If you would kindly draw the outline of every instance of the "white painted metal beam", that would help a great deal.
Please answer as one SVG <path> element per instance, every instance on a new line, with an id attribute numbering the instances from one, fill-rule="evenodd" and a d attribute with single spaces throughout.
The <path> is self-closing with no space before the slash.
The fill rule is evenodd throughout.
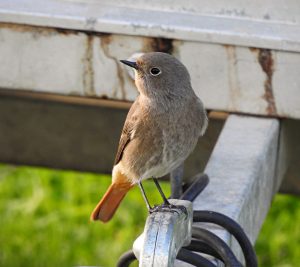
<path id="1" fill-rule="evenodd" d="M 205 173 L 209 175 L 210 181 L 207 187 L 194 201 L 194 210 L 210 210 L 222 213 L 230 217 L 239 223 L 245 231 L 252 242 L 254 243 L 270 206 L 274 193 L 276 193 L 281 182 L 282 176 L 276 175 L 276 168 L 278 152 L 279 130 L 279 122 L 275 119 L 257 118 L 233 115 L 228 118 L 220 135 L 216 145 L 205 169 Z M 237 244 L 228 233 L 216 227 L 206 224 L 206 228 L 216 233 L 226 241 L 236 252 L 240 253 Z"/>
<path id="2" fill-rule="evenodd" d="M 281 1 L 265 1 L 261 3 L 257 1 L 236 1 L 197 1 L 193 0 L 185 1 L 153 1 L 149 2 L 144 0 L 136 1 L 86 1 L 22 0 L 12 0 L 8 1 L 2 0 L 0 4 L 0 22 L 7 22 L 42 26 L 94 31 L 100 32 L 146 36 L 158 36 L 183 40 L 207 42 L 213 43 L 266 48 L 289 51 L 300 51 L 300 39 L 299 14 L 300 8 L 297 0 Z"/>
<path id="3" fill-rule="evenodd" d="M 205 104 L 206 108 L 211 109 L 260 115 L 276 116 L 300 119 L 300 77 L 298 71 L 300 67 L 300 53 L 293 53 L 207 43 L 195 42 L 113 34 L 91 34 L 73 31 L 60 31 L 56 29 L 5 24 L 0 24 L 0 88 L 23 90 L 71 95 L 102 97 L 110 99 L 133 101 L 136 97 L 137 91 L 131 78 L 118 60 L 126 58 L 137 52 L 163 51 L 172 53 L 186 65 L 191 75 L 193 87 Z"/>
<path id="4" fill-rule="evenodd" d="M 300 6 L 297 0 L 266 0 L 263 4 L 256 1 L 217 1 L 191 0 L 184 2 L 177 0 L 173 1 L 119 0 L 113 2 L 108 0 L 98 1 L 13 0 L 9 1 L 0 0 L 0 88 L 24 90 L 72 95 L 103 97 L 113 99 L 130 101 L 134 100 L 137 94 L 134 84 L 117 60 L 126 58 L 137 52 L 161 51 L 171 53 L 182 61 L 189 70 L 195 91 L 202 99 L 208 109 L 300 119 L 300 78 L 299 74 L 300 62 Z"/>

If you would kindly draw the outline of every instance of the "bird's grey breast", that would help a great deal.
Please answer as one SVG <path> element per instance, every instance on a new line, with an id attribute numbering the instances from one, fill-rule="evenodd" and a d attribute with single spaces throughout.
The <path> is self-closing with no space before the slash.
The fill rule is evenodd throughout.
<path id="1" fill-rule="evenodd" d="M 196 99 L 192 99 L 188 101 L 179 101 L 169 106 L 168 110 L 162 111 L 158 111 L 153 104 L 147 111 L 147 116 L 145 116 L 139 127 L 134 133 L 135 139 L 137 144 L 135 147 L 135 155 L 139 156 L 132 161 L 131 166 L 136 169 L 134 166 L 139 166 L 139 169 L 135 171 L 140 174 L 141 179 L 152 177 L 160 177 L 165 175 L 170 172 L 181 164 L 193 150 L 201 133 L 203 126 L 203 112 L 205 112 L 201 103 Z M 138 130 L 143 128 L 143 132 Z"/>
<path id="2" fill-rule="evenodd" d="M 165 114 L 161 120 L 161 124 L 163 143 L 164 144 L 162 153 L 162 157 L 163 165 L 168 165 L 168 172 L 172 171 L 175 168 L 181 164 L 194 149 L 198 139 L 201 134 L 201 130 L 204 124 L 203 120 L 206 120 L 206 115 L 201 102 L 198 101 L 198 97 L 194 99 L 190 99 L 190 101 L 186 101 L 174 106 Z"/>

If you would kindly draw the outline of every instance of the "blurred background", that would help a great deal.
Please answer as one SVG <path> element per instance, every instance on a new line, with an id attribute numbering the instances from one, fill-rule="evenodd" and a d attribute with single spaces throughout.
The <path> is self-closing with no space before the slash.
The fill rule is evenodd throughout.
<path id="1" fill-rule="evenodd" d="M 148 212 L 137 188 L 132 189 L 125 199 L 113 220 L 107 224 L 89 222 L 90 213 L 110 183 L 112 166 L 122 127 L 129 108 L 137 95 L 132 73 L 119 63 L 120 59 L 133 58 L 137 53 L 156 51 L 170 53 L 182 61 L 189 70 L 196 94 L 202 99 L 209 114 L 210 122 L 207 132 L 185 164 L 184 180 L 189 183 L 195 174 L 204 171 L 230 113 L 257 118 L 263 117 L 279 122 L 274 158 L 276 162 L 272 179 L 272 193 L 266 195 L 264 205 L 270 208 L 261 229 L 255 246 L 260 266 L 293 267 L 299 266 L 300 258 L 300 142 L 300 5 L 297 0 L 236 1 L 168 0 L 164 1 L 126 0 L 109 1 L 83 0 L 0 0 L 0 266 L 115 266 L 118 257 L 132 246 L 133 242 L 143 229 Z M 145 182 L 146 191 L 157 192 L 151 182 Z M 151 197 L 151 203 L 161 203 L 160 197 L 154 193 Z M 165 192 L 170 193 L 170 184 L 166 181 L 161 184 Z M 265 194 L 262 187 L 260 194 Z"/>
<path id="2" fill-rule="evenodd" d="M 115 266 L 117 260 L 121 254 L 131 248 L 134 240 L 142 232 L 147 213 L 144 202 L 138 188 L 134 188 L 125 198 L 113 220 L 109 224 L 93 223 L 89 222 L 90 213 L 110 182 L 110 176 L 97 174 L 29 167 L 20 167 L 2 164 L 0 168 L 0 260 L 1 266 L 86 266 Z M 300 231 L 298 222 L 300 221 L 300 201 L 298 197 L 286 195 L 277 195 L 265 221 L 255 246 L 259 261 L 259 266 L 294 267 L 298 266 L 300 255 Z M 145 183 L 145 190 L 156 192 L 154 184 L 150 181 Z M 151 194 L 151 202 L 160 202 L 160 196 Z M 168 183 L 161 183 L 165 192 L 169 191 Z"/>

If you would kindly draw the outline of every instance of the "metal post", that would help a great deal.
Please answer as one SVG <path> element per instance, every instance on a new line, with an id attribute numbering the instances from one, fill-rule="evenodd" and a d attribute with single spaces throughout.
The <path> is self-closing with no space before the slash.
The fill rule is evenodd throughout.
<path id="1" fill-rule="evenodd" d="M 180 197 L 182 194 L 182 187 L 183 177 L 184 165 L 182 164 L 172 172 L 171 172 L 170 176 L 171 190 L 171 198 L 176 199 L 180 198 Z"/>
<path id="2" fill-rule="evenodd" d="M 170 199 L 169 202 L 175 206 L 170 209 L 169 207 L 165 208 L 159 208 L 148 216 L 143 234 L 137 238 L 133 245 L 133 251 L 139 261 L 139 267 L 151 267 L 155 266 L 166 267 L 170 267 L 174 266 L 176 256 L 181 247 L 189 244 L 191 240 L 192 218 L 193 216 L 192 203 L 184 200 Z"/>

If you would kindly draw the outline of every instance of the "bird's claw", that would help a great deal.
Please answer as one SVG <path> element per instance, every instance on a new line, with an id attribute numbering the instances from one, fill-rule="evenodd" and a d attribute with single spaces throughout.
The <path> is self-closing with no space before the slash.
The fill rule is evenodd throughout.
<path id="1" fill-rule="evenodd" d="M 180 205 L 166 204 L 165 203 L 161 205 L 157 205 L 150 209 L 149 212 L 151 214 L 155 212 L 178 212 L 178 210 L 180 210 L 185 213 L 187 214 L 187 211 L 185 207 Z"/>

